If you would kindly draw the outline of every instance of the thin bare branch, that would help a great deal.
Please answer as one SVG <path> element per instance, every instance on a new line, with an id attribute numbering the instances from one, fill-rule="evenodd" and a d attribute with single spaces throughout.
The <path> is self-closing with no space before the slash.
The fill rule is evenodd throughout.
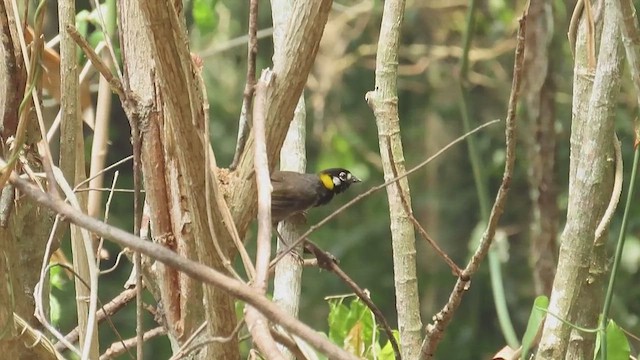
<path id="1" fill-rule="evenodd" d="M 268 318 L 271 322 L 277 323 L 306 341 L 312 346 L 331 358 L 350 359 L 356 360 L 356 357 L 333 344 L 315 330 L 287 314 L 270 301 L 250 287 L 211 268 L 178 255 L 172 251 L 152 242 L 144 241 L 126 231 L 111 226 L 93 218 L 75 209 L 61 200 L 55 199 L 15 174 L 10 176 L 10 182 L 16 186 L 22 193 L 63 216 L 73 223 L 117 243 L 123 247 L 129 247 L 134 251 L 138 251 L 164 264 L 180 270 L 192 278 L 220 288 L 235 297 L 252 305 Z M 0 161 L 0 166 L 5 163 Z"/>
<path id="2" fill-rule="evenodd" d="M 242 104 L 238 130 L 238 135 L 234 157 L 229 169 L 234 170 L 237 166 L 246 144 L 250 129 L 250 125 L 252 122 L 252 106 L 254 91 L 256 80 L 256 61 L 258 49 L 257 36 L 258 0 L 250 0 L 249 13 L 248 38 L 247 69 L 246 78 L 246 82 L 243 94 L 243 100 Z"/>
<path id="3" fill-rule="evenodd" d="M 124 90 L 121 81 L 111 73 L 108 67 L 96 53 L 89 44 L 79 33 L 74 25 L 68 25 L 66 29 L 71 37 L 84 52 L 87 57 L 104 78 L 108 81 L 112 89 L 120 98 L 124 98 Z"/>
<path id="4" fill-rule="evenodd" d="M 315 243 L 308 240 L 305 243 L 305 248 L 312 252 L 318 261 L 318 266 L 321 268 L 332 272 L 346 284 L 349 288 L 353 290 L 357 297 L 371 310 L 379 324 L 381 324 L 384 331 L 392 345 L 395 355 L 395 360 L 400 360 L 402 359 L 399 346 L 394 336 L 392 330 L 382 312 L 370 298 L 368 293 L 359 286 L 340 268 L 332 256 L 318 247 Z"/>
<path id="5" fill-rule="evenodd" d="M 450 268 L 453 274 L 460 277 L 462 270 L 457 265 L 440 247 L 428 234 L 415 217 L 406 195 L 402 188 L 397 183 L 393 184 L 399 188 L 397 190 L 399 195 L 406 215 L 410 220 L 414 227 L 444 261 Z M 392 164 L 392 172 L 394 178 L 399 177 L 398 172 L 394 164 Z M 387 150 L 389 158 L 393 158 L 393 156 L 391 147 L 387 147 Z"/>
<path id="6" fill-rule="evenodd" d="M 506 153 L 505 164 L 502 181 L 494 202 L 486 229 L 476 250 L 455 285 L 446 304 L 433 318 L 433 322 L 426 326 L 426 333 L 421 350 L 421 359 L 432 359 L 446 329 L 451 321 L 456 310 L 459 306 L 466 291 L 469 287 L 471 278 L 475 273 L 489 250 L 499 221 L 504 210 L 506 199 L 511 183 L 515 160 L 515 147 L 516 113 L 520 90 L 521 78 L 523 71 L 527 8 L 519 20 L 519 25 L 513 72 L 513 78 L 505 125 Z"/>
<path id="7" fill-rule="evenodd" d="M 109 302 L 103 305 L 101 309 L 97 312 L 96 321 L 101 322 L 107 318 L 112 316 L 122 309 L 132 300 L 136 297 L 136 289 L 126 289 L 115 297 Z M 77 327 L 63 337 L 70 343 L 74 343 L 78 341 L 79 331 Z M 66 349 L 66 346 L 60 342 L 57 342 L 54 346 L 57 351 L 62 351 Z"/>
<path id="8" fill-rule="evenodd" d="M 268 284 L 269 273 L 268 269 L 271 250 L 271 232 L 272 228 L 271 217 L 271 185 L 265 137 L 265 123 L 268 91 L 272 90 L 274 75 L 268 68 L 262 72 L 256 91 L 256 99 L 253 116 L 254 140 L 254 164 L 258 194 L 258 226 L 256 260 L 256 276 L 253 280 L 252 285 L 259 293 L 265 294 Z M 267 359 L 286 359 L 277 347 L 275 341 L 269 331 L 269 325 L 264 316 L 251 306 L 247 306 L 245 310 L 245 318 L 254 342 Z"/>
<path id="9" fill-rule="evenodd" d="M 123 342 L 118 341 L 113 343 L 105 352 L 99 359 L 102 360 L 112 359 L 125 353 L 130 348 L 135 347 L 139 347 L 137 343 L 140 341 L 139 337 L 137 336 L 132 338 L 124 340 Z M 159 326 L 144 333 L 142 337 L 143 343 L 155 337 L 159 336 L 166 335 L 166 330 L 163 326 Z"/>

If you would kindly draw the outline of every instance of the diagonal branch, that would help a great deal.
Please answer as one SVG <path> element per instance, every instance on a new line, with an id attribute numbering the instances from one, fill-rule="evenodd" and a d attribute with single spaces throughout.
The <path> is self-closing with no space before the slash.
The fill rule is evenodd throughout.
<path id="1" fill-rule="evenodd" d="M 426 332 L 421 351 L 421 359 L 432 359 L 447 327 L 450 323 L 456 310 L 459 306 L 466 291 L 469 287 L 471 278 L 475 273 L 488 252 L 494 236 L 498 223 L 504 210 L 507 195 L 510 187 L 515 161 L 515 148 L 516 112 L 520 89 L 524 58 L 524 39 L 526 31 L 526 18 L 527 14 L 525 8 L 525 13 L 520 17 L 513 73 L 513 81 L 509 101 L 505 128 L 506 150 L 506 158 L 502 181 L 500 186 L 490 215 L 488 224 L 478 247 L 456 283 L 445 306 L 433 317 L 434 321 L 426 327 Z"/>
<path id="2" fill-rule="evenodd" d="M 299 336 L 315 348 L 331 358 L 342 359 L 357 359 L 354 355 L 350 354 L 329 341 L 315 330 L 291 316 L 287 314 L 269 300 L 247 285 L 207 266 L 178 255 L 174 252 L 152 242 L 144 241 L 125 231 L 104 223 L 76 210 L 61 200 L 54 198 L 13 173 L 8 181 L 13 184 L 24 194 L 39 203 L 53 210 L 73 223 L 97 234 L 113 241 L 123 247 L 128 247 L 162 263 L 180 270 L 192 278 L 216 287 L 239 299 L 253 306 L 271 321 L 279 324 L 289 331 Z M 0 166 L 5 165 L 0 160 Z"/>

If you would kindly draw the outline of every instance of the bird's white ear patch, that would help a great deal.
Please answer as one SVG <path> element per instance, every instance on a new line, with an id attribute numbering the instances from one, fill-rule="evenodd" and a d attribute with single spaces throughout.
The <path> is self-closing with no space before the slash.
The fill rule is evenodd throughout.
<path id="1" fill-rule="evenodd" d="M 335 186 L 339 186 L 341 185 L 341 181 L 340 178 L 337 177 L 333 177 L 333 182 Z"/>

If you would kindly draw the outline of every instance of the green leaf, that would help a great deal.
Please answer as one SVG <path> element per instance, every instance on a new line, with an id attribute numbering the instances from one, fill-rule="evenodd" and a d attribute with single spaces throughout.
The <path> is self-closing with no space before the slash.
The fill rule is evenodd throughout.
<path id="1" fill-rule="evenodd" d="M 622 330 L 613 320 L 609 320 L 605 331 L 606 337 L 606 360 L 628 360 L 630 356 L 630 347 L 626 336 Z M 601 348 L 601 342 L 600 340 L 601 332 L 598 332 L 598 336 L 596 340 L 596 346 L 594 358 L 599 360 Z"/>
<path id="2" fill-rule="evenodd" d="M 60 320 L 61 316 L 61 308 L 60 303 L 58 299 L 55 295 L 51 294 L 50 295 L 49 299 L 50 305 L 49 303 L 50 309 L 50 320 L 51 322 L 54 326 L 59 325 Z"/>
<path id="3" fill-rule="evenodd" d="M 348 330 L 347 320 L 348 316 L 349 310 L 346 306 L 342 304 L 343 298 L 338 299 L 334 299 L 329 301 L 330 311 L 328 316 L 329 334 L 329 338 L 333 343 L 338 344 L 343 344 L 347 334 Z"/>
<path id="4" fill-rule="evenodd" d="M 372 344 L 373 335 L 375 324 L 371 313 L 364 303 L 357 299 L 352 300 L 348 307 L 343 302 L 345 298 L 340 298 L 329 301 L 330 311 L 328 319 L 329 325 L 329 336 L 330 340 L 337 344 L 345 345 L 358 354 L 363 355 L 369 344 Z"/>
<path id="5" fill-rule="evenodd" d="M 395 358 L 395 354 L 393 348 L 393 347 L 390 341 L 388 341 L 378 354 L 377 360 L 394 360 Z M 397 342 L 399 343 L 399 333 L 397 330 L 393 330 L 393 335 Z"/>
<path id="6" fill-rule="evenodd" d="M 67 282 L 68 281 L 66 276 L 64 273 L 65 269 L 63 267 L 59 266 L 54 266 L 50 268 L 50 274 L 49 279 L 51 288 L 57 288 L 55 289 L 63 290 L 64 286 Z"/>
<path id="7" fill-rule="evenodd" d="M 344 304 L 345 297 L 331 298 L 329 301 L 330 310 L 328 318 L 329 328 L 329 339 L 336 344 L 341 346 L 346 350 L 356 355 L 361 358 L 372 359 L 394 359 L 394 353 L 390 342 L 387 342 L 382 350 L 379 341 L 379 330 L 375 320 L 375 316 L 366 305 L 359 298 L 355 298 L 350 302 L 348 306 Z M 394 332 L 394 337 L 398 337 L 397 332 Z"/>
<path id="8" fill-rule="evenodd" d="M 532 308 L 525 333 L 522 339 L 522 359 L 528 359 L 528 355 L 537 334 L 544 320 L 549 303 L 549 299 L 545 296 L 538 296 L 535 300 Z"/>
<path id="9" fill-rule="evenodd" d="M 215 11 L 215 7 L 217 0 L 194 0 L 193 5 L 192 13 L 195 25 L 202 32 L 209 32 L 215 29 L 217 22 L 217 14 Z"/>

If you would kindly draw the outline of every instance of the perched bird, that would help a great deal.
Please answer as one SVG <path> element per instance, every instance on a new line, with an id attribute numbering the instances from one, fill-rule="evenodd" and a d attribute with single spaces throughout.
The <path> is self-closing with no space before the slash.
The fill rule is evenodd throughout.
<path id="1" fill-rule="evenodd" d="M 274 171 L 271 175 L 272 192 L 271 197 L 271 210 L 272 220 L 275 224 L 295 214 L 303 212 L 311 208 L 327 204 L 333 197 L 349 188 L 351 184 L 362 181 L 343 168 L 333 168 L 320 171 L 318 174 L 306 174 L 289 171 Z"/>

